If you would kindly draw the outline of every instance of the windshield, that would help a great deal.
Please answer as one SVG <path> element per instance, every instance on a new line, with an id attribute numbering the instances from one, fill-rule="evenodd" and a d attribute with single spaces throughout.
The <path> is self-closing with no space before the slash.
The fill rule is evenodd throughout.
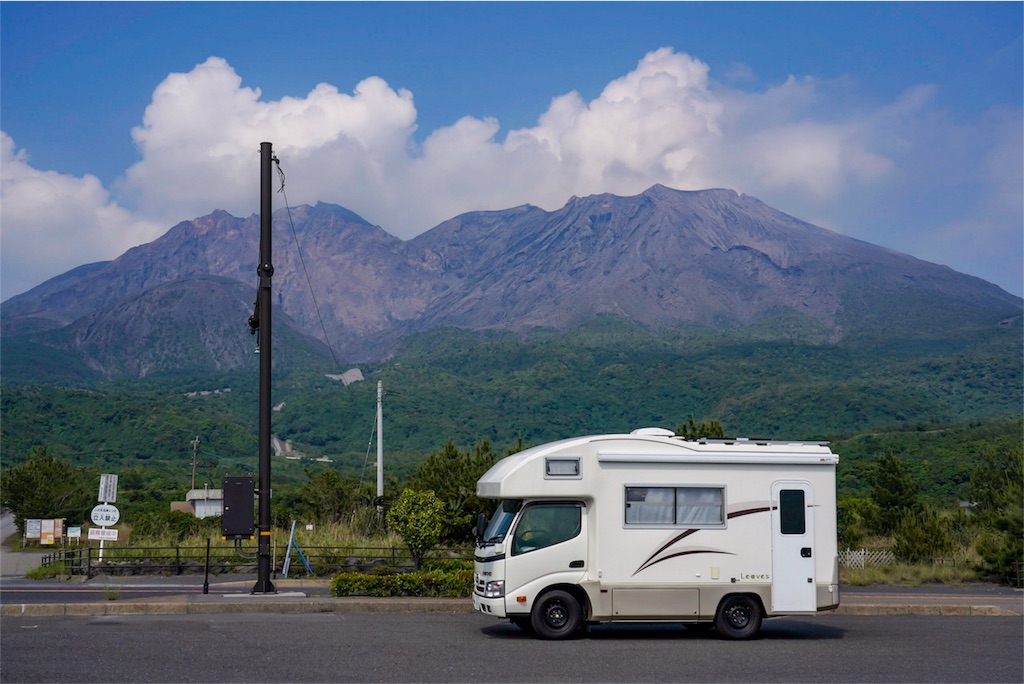
<path id="1" fill-rule="evenodd" d="M 491 518 L 482 539 L 482 543 L 497 543 L 503 540 L 516 514 L 522 506 L 522 500 L 515 500 L 507 499 L 501 501 Z"/>

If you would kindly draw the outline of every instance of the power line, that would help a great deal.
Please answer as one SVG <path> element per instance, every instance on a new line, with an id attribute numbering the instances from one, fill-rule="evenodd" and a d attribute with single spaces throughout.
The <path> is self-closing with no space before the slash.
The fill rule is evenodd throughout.
<path id="1" fill-rule="evenodd" d="M 326 329 L 326 326 L 318 304 L 308 271 L 306 267 L 302 252 L 298 239 L 285 189 L 285 175 L 281 167 L 279 159 L 275 157 L 273 161 L 276 162 L 278 173 L 280 177 L 281 186 L 279 192 L 283 195 L 290 227 L 302 270 L 306 280 L 320 325 L 324 335 L 324 339 L 329 349 L 336 367 L 340 370 L 341 366 L 338 360 Z"/>

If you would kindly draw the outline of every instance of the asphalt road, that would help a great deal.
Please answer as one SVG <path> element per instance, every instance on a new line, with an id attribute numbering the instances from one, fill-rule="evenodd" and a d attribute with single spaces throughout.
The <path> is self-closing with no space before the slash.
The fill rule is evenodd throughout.
<path id="1" fill-rule="evenodd" d="M 117 577 L 98 576 L 87 581 L 82 576 L 69 580 L 51 579 L 35 580 L 18 577 L 0 577 L 0 605 L 11 604 L 72 604 L 117 601 L 121 602 L 170 600 L 196 598 L 203 594 L 204 575 Z M 241 579 L 210 577 L 208 592 L 216 597 L 237 595 L 248 596 L 256 581 L 245 576 Z M 308 596 L 327 596 L 327 582 L 323 582 L 321 586 L 304 590 Z"/>
<path id="2" fill-rule="evenodd" d="M 28 571 L 40 565 L 40 559 L 44 554 L 40 552 L 17 553 L 0 546 L 0 577 L 21 577 Z M 14 515 L 8 512 L 2 512 L 0 516 L 0 541 L 4 541 L 17 534 L 18 530 L 14 523 Z"/>
<path id="3" fill-rule="evenodd" d="M 70 617 L 0 619 L 0 680 L 6 683 L 27 682 L 634 682 L 695 681 L 758 682 L 1024 682 L 1024 625 L 1019 617 L 834 616 L 766 621 L 760 639 L 748 642 L 728 642 L 676 626 L 594 627 L 588 636 L 568 642 L 542 642 L 527 636 L 509 624 L 480 615 L 219 614 L 215 615 Z"/>

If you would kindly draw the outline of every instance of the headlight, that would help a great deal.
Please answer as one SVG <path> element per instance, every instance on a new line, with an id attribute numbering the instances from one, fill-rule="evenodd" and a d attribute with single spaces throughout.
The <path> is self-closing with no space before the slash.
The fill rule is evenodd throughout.
<path id="1" fill-rule="evenodd" d="M 484 598 L 500 598 L 504 597 L 505 588 L 504 586 L 505 582 L 502 580 L 497 581 L 488 581 L 485 586 L 483 594 Z"/>

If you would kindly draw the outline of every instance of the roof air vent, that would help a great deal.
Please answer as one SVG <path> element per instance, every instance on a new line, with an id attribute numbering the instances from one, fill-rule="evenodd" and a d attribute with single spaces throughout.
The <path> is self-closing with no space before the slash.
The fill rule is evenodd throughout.
<path id="1" fill-rule="evenodd" d="M 675 432 L 668 429 L 657 427 L 647 427 L 634 430 L 629 434 L 636 435 L 647 436 L 670 437 L 675 436 Z"/>

